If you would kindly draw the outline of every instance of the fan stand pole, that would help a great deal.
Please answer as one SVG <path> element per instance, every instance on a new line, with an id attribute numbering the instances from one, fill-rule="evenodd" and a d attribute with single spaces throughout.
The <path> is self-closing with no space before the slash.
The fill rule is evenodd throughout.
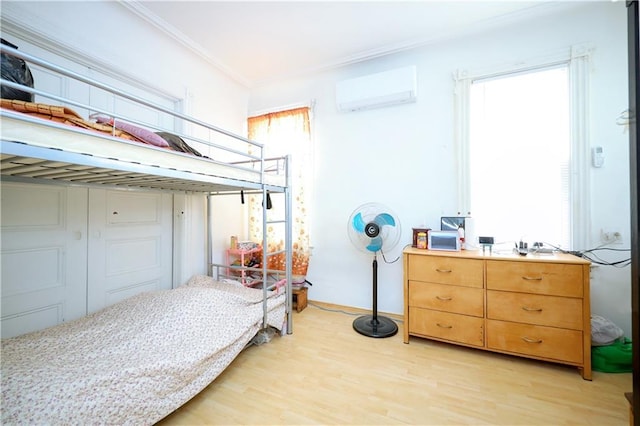
<path id="1" fill-rule="evenodd" d="M 377 307 L 377 257 L 375 253 L 372 264 L 373 299 L 373 310 L 372 315 L 367 315 L 359 317 L 353 322 L 353 328 L 359 333 L 365 336 L 379 338 L 390 337 L 396 334 L 398 330 L 397 324 L 389 318 L 382 316 L 378 316 Z"/>
<path id="2" fill-rule="evenodd" d="M 372 324 L 379 324 L 378 317 L 377 300 L 378 286 L 377 279 L 378 275 L 377 270 L 378 265 L 377 258 L 376 254 L 374 252 L 374 257 L 372 263 L 372 274 L 373 294 L 372 307 L 373 311 L 372 318 Z"/>

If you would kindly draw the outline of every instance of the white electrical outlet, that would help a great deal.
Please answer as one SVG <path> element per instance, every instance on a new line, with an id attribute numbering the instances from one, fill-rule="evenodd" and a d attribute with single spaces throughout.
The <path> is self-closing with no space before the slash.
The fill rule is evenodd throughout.
<path id="1" fill-rule="evenodd" d="M 613 233 L 614 239 L 614 244 L 623 244 L 622 234 L 619 232 L 618 231 L 614 231 Z"/>
<path id="2" fill-rule="evenodd" d="M 603 243 L 610 244 L 622 244 L 622 234 L 618 231 L 603 228 L 602 230 L 601 228 L 601 240 Z"/>

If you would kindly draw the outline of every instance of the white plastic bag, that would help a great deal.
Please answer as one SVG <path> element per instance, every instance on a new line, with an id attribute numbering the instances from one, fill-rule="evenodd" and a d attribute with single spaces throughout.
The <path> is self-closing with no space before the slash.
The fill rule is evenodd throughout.
<path id="1" fill-rule="evenodd" d="M 598 315 L 591 315 L 591 324 L 592 346 L 603 346 L 612 344 L 619 339 L 623 338 L 624 334 L 623 330 L 611 321 Z"/>

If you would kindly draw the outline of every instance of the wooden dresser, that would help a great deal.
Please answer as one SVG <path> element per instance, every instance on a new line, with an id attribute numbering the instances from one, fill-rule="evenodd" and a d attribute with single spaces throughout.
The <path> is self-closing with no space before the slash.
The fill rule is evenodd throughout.
<path id="1" fill-rule="evenodd" d="M 404 273 L 404 342 L 408 344 L 410 335 L 509 354 L 577 366 L 585 380 L 591 380 L 590 282 L 590 262 L 572 255 L 558 254 L 532 255 L 502 255 L 463 250 L 459 252 L 436 251 L 408 248 L 403 251 Z"/>

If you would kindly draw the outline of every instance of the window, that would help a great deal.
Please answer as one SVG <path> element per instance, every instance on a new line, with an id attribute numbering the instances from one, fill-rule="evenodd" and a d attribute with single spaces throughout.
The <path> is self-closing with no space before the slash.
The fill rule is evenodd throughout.
<path id="1" fill-rule="evenodd" d="M 565 249 L 582 248 L 587 242 L 588 210 L 588 170 L 584 165 L 588 147 L 586 127 L 587 67 L 588 51 L 574 49 L 567 59 L 540 63 L 523 68 L 457 78 L 457 106 L 459 157 L 459 208 L 472 218 L 473 236 L 493 236 L 497 242 L 512 244 L 520 240 L 530 243 L 539 241 Z"/>
<path id="2" fill-rule="evenodd" d="M 472 82 L 470 97 L 470 185 L 471 207 L 476 226 L 488 235 L 492 235 L 500 241 L 514 240 L 533 241 L 542 241 L 566 248 L 570 246 L 568 169 L 570 156 L 569 111 L 567 66 Z"/>

